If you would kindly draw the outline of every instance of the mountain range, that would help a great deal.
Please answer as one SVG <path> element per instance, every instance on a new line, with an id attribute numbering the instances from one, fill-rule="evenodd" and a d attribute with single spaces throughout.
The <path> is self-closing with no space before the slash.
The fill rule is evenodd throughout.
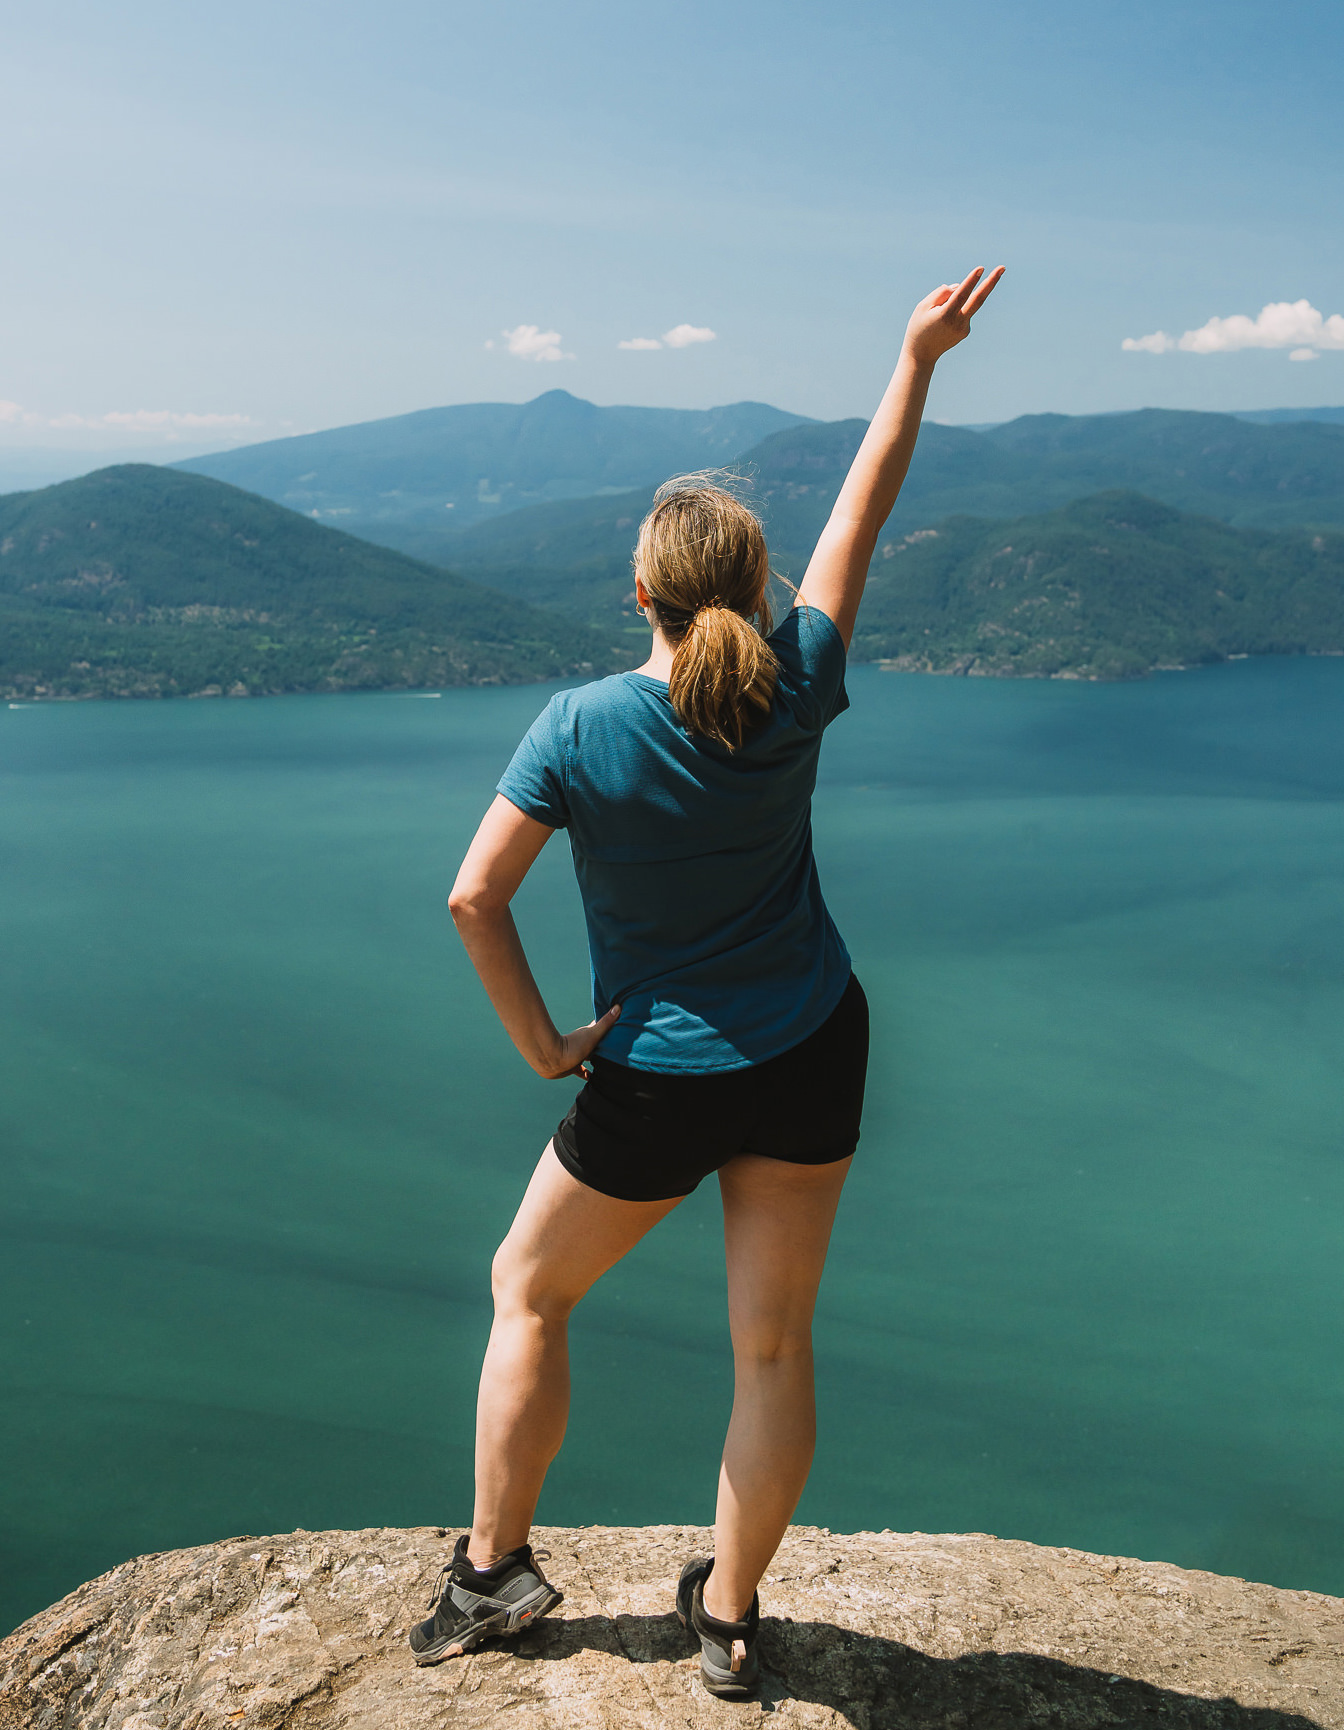
<path id="1" fill-rule="evenodd" d="M 703 410 L 598 406 L 555 389 L 525 404 L 471 404 L 445 407 L 253 445 L 175 465 L 248 489 L 313 517 L 418 555 L 434 553 L 461 527 L 546 501 L 621 491 L 680 471 L 728 464 L 768 435 L 806 419 L 763 404 L 747 402 Z"/>
<path id="2" fill-rule="evenodd" d="M 810 422 L 755 403 L 704 411 L 599 409 L 554 391 L 527 405 L 470 405 L 236 451 L 169 469 L 133 463 L 0 500 L 0 684 L 12 697 L 324 690 L 540 679 L 618 669 L 642 656 L 647 628 L 634 617 L 630 557 L 638 525 L 660 478 L 693 462 L 728 467 L 765 517 L 776 571 L 798 580 L 865 429 L 864 421 Z M 1344 650 L 1344 428 L 1319 411 L 1307 422 L 1149 410 L 1092 417 L 1032 416 L 986 429 L 925 425 L 904 492 L 880 541 L 854 645 L 855 656 L 934 670 L 1113 678 L 1237 654 Z M 297 511 L 261 495 L 292 478 L 357 500 L 347 511 L 387 509 L 358 538 L 323 521 L 324 504 Z M 427 515 L 428 476 L 452 473 L 476 498 L 476 522 Z M 252 492 L 194 471 L 207 461 L 241 468 L 256 481 Z M 335 468 L 294 476 L 297 445 L 319 459 L 322 440 Z M 434 555 L 431 561 L 374 542 L 399 538 Z M 585 488 L 586 495 L 518 504 L 547 491 Z"/>
<path id="3" fill-rule="evenodd" d="M 731 465 L 755 476 L 777 551 L 791 565 L 806 557 L 865 428 L 863 420 L 817 423 L 761 404 L 742 403 L 703 411 L 598 407 L 556 390 L 523 405 L 463 405 L 256 445 L 181 464 L 431 562 L 479 571 L 510 562 L 531 528 L 553 548 L 556 524 L 577 527 L 591 557 L 597 525 L 646 509 L 643 498 L 623 499 L 613 513 L 607 502 L 625 492 L 644 494 L 674 472 Z M 1344 426 L 1321 419 L 1289 421 L 1166 410 L 1088 416 L 1036 415 L 982 429 L 926 424 L 893 522 L 899 527 L 964 511 L 995 516 L 1050 509 L 1099 490 L 1131 488 L 1183 509 L 1245 526 L 1274 527 L 1344 521 Z M 588 500 L 588 518 L 565 507 L 579 498 Z M 528 529 L 513 520 L 529 509 Z"/>
<path id="4" fill-rule="evenodd" d="M 101 468 L 129 463 L 164 461 L 169 455 L 162 444 L 136 447 L 121 441 L 103 447 L 66 445 L 43 447 L 14 442 L 13 430 L 0 426 L 0 494 L 17 490 L 30 490 L 78 477 Z M 624 484 L 659 479 L 679 468 L 710 460 L 717 464 L 739 453 L 771 430 L 809 418 L 775 410 L 779 421 L 755 423 L 745 418 L 741 430 L 730 425 L 719 449 L 711 446 L 708 457 L 695 454 L 667 462 L 665 452 L 647 473 L 634 475 Z M 1234 418 L 1261 424 L 1313 421 L 1344 425 L 1344 407 L 1321 407 L 1238 411 Z M 251 483 L 232 473 L 220 473 L 220 477 L 289 503 L 273 487 L 263 462 Z M 186 467 L 201 458 L 207 465 L 221 453 L 218 446 L 184 449 L 179 444 L 175 464 Z M 311 456 L 321 461 L 327 433 L 309 435 L 318 442 L 308 447 L 311 457 L 303 465 L 286 470 L 293 480 L 313 467 Z M 379 423 L 364 423 L 361 434 L 376 443 L 377 435 L 370 430 L 380 425 L 394 429 L 398 421 L 417 422 L 414 414 Z M 437 488 L 430 486 L 432 508 L 426 514 L 431 526 L 438 523 Z M 686 410 L 634 410 L 638 414 L 678 417 Z M 264 446 L 279 459 L 288 440 L 271 440 Z M 697 419 L 724 415 L 724 409 L 692 412 Z M 450 424 L 458 410 L 437 408 L 428 414 L 448 416 Z M 503 414 L 517 414 L 514 405 L 493 405 Z M 328 508 L 355 510 L 337 499 Z M 337 428 L 338 442 L 355 429 Z M 992 423 L 969 429 L 976 431 L 992 430 Z M 475 412 L 492 405 L 469 405 Z M 243 448 L 259 448 L 230 446 L 229 455 Z M 215 472 L 208 465 L 199 472 Z M 282 486 L 292 484 L 280 476 Z"/>
<path id="5" fill-rule="evenodd" d="M 599 407 L 553 390 L 525 405 L 467 404 L 251 446 L 177 465 L 233 483 L 378 542 L 514 590 L 544 542 L 544 569 L 627 558 L 616 523 L 644 512 L 653 486 L 686 469 L 731 466 L 753 478 L 778 560 L 795 571 L 809 553 L 863 432 L 864 421 L 814 422 L 761 404 L 743 403 L 702 411 Z M 1123 488 L 1242 527 L 1318 526 L 1344 522 L 1344 421 L 1326 419 L 1333 411 L 1266 411 L 1259 417 L 1152 409 L 1094 416 L 1034 415 L 983 429 L 926 424 L 892 524 L 906 529 L 954 513 L 1007 516 L 1054 508 L 1100 491 Z"/>

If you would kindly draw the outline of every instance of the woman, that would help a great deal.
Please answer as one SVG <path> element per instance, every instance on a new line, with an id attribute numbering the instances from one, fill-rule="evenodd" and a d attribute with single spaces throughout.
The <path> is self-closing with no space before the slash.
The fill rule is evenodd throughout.
<path id="1" fill-rule="evenodd" d="M 733 497 L 693 476 L 663 487 L 640 531 L 634 566 L 637 603 L 654 629 L 651 655 L 641 669 L 556 695 L 522 743 L 468 852 L 449 900 L 454 921 L 495 1008 L 522 1056 L 546 1078 L 581 1077 L 585 1084 L 541 1159 L 492 1270 L 496 1313 L 479 1387 L 474 1524 L 444 1569 L 434 1615 L 409 1635 L 416 1662 L 433 1663 L 471 1649 L 486 1633 L 516 1633 L 561 1602 L 527 1543 L 544 1476 L 563 1439 L 568 1403 L 567 1318 L 585 1291 L 713 1171 L 723 1199 L 735 1392 L 718 1487 L 714 1556 L 688 1561 L 677 1589 L 677 1612 L 700 1640 L 704 1685 L 723 1698 L 747 1698 L 757 1685 L 758 1587 L 805 1486 L 815 1440 L 811 1321 L 834 1215 L 858 1136 L 867 1054 L 867 1004 L 821 896 L 811 849 L 810 803 L 822 730 L 847 705 L 843 668 L 870 561 L 909 465 L 935 361 L 959 341 L 1003 272 L 976 272 L 927 296 L 912 315 L 896 370 L 817 545 L 789 618 L 771 633 L 766 546 L 757 519 Z M 554 829 L 569 828 L 588 927 L 597 1018 L 567 1035 L 555 1029 L 530 971 L 508 905 Z"/>

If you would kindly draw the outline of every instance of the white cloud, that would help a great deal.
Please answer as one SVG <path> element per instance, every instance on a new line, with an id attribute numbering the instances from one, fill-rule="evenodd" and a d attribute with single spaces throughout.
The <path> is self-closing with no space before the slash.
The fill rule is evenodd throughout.
<path id="1" fill-rule="evenodd" d="M 19 420 L 23 412 L 20 404 L 8 400 L 0 399 L 0 423 L 12 423 Z"/>
<path id="2" fill-rule="evenodd" d="M 663 343 L 656 338 L 636 337 L 631 339 L 619 341 L 617 345 L 618 349 L 632 351 L 646 351 L 662 349 Z"/>
<path id="3" fill-rule="evenodd" d="M 181 430 L 244 433 L 256 425 L 251 416 L 240 414 L 229 414 L 139 410 L 135 411 L 110 411 L 100 416 L 87 416 L 74 413 L 66 413 L 46 419 L 45 424 L 55 429 L 106 430 L 167 433 L 171 435 Z M 29 415 L 28 420 L 38 419 Z"/>
<path id="4" fill-rule="evenodd" d="M 716 333 L 708 327 L 697 327 L 687 323 L 681 323 L 663 334 L 662 341 L 670 348 L 682 348 L 694 344 L 710 342 L 716 340 Z"/>
<path id="5" fill-rule="evenodd" d="M 1305 299 L 1290 303 L 1268 303 L 1254 320 L 1244 315 L 1233 315 L 1225 319 L 1212 318 L 1203 326 L 1182 336 L 1179 347 L 1189 352 L 1202 353 L 1226 352 L 1248 348 L 1276 349 L 1307 345 L 1313 348 L 1344 349 L 1344 316 L 1336 314 L 1327 319 Z"/>
<path id="6" fill-rule="evenodd" d="M 240 431 L 254 426 L 252 417 L 241 414 L 229 414 L 139 410 L 135 411 L 112 411 L 102 416 L 102 424 L 132 431 L 197 430 L 224 431 Z"/>
<path id="7" fill-rule="evenodd" d="M 1162 353 L 1174 349 L 1197 354 L 1227 353 L 1251 348 L 1291 350 L 1290 360 L 1314 359 L 1320 349 L 1344 350 L 1344 314 L 1325 317 L 1305 299 L 1294 302 L 1267 303 L 1255 319 L 1243 314 L 1210 318 L 1201 328 L 1187 331 L 1177 340 L 1160 331 L 1137 339 L 1127 338 L 1121 343 L 1124 350 Z"/>
<path id="8" fill-rule="evenodd" d="M 1133 352 L 1163 353 L 1177 346 L 1176 340 L 1161 330 L 1139 338 L 1125 338 L 1122 343 L 1122 350 Z"/>
<path id="9" fill-rule="evenodd" d="M 539 362 L 555 362 L 575 358 L 573 354 L 562 351 L 560 344 L 562 340 L 560 333 L 554 330 L 542 331 L 537 325 L 521 324 L 512 330 L 503 330 L 503 334 L 509 353 L 518 358 Z"/>

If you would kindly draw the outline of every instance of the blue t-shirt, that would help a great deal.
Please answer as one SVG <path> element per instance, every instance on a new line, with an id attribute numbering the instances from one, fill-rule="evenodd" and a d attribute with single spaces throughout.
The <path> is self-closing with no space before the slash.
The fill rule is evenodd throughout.
<path id="1" fill-rule="evenodd" d="M 736 753 L 687 731 L 677 720 L 665 681 L 630 671 L 556 694 L 523 739 L 497 790 L 523 813 L 552 828 L 568 828 L 587 923 L 596 1016 L 620 1002 L 622 1016 L 601 1043 L 601 1055 L 634 1068 L 662 1072 L 713 1072 L 743 1068 L 781 1054 L 813 1033 L 837 1005 L 850 976 L 850 958 L 824 904 L 813 857 L 810 810 L 823 729 L 849 705 L 844 685 L 845 649 L 834 623 L 821 610 L 796 605 L 769 639 L 781 666 L 772 709 Z"/>

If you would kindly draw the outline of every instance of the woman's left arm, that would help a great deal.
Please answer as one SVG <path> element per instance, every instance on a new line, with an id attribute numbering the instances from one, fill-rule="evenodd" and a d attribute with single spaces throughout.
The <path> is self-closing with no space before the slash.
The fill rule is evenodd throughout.
<path id="1" fill-rule="evenodd" d="M 537 1073 L 549 1079 L 585 1074 L 581 1066 L 620 1015 L 617 1005 L 601 1018 L 568 1034 L 560 1034 L 549 1015 L 526 958 L 510 908 L 512 898 L 554 830 L 526 815 L 499 794 L 488 810 L 467 853 L 449 897 L 450 912 L 470 958 L 503 1025 L 522 1056 Z"/>

